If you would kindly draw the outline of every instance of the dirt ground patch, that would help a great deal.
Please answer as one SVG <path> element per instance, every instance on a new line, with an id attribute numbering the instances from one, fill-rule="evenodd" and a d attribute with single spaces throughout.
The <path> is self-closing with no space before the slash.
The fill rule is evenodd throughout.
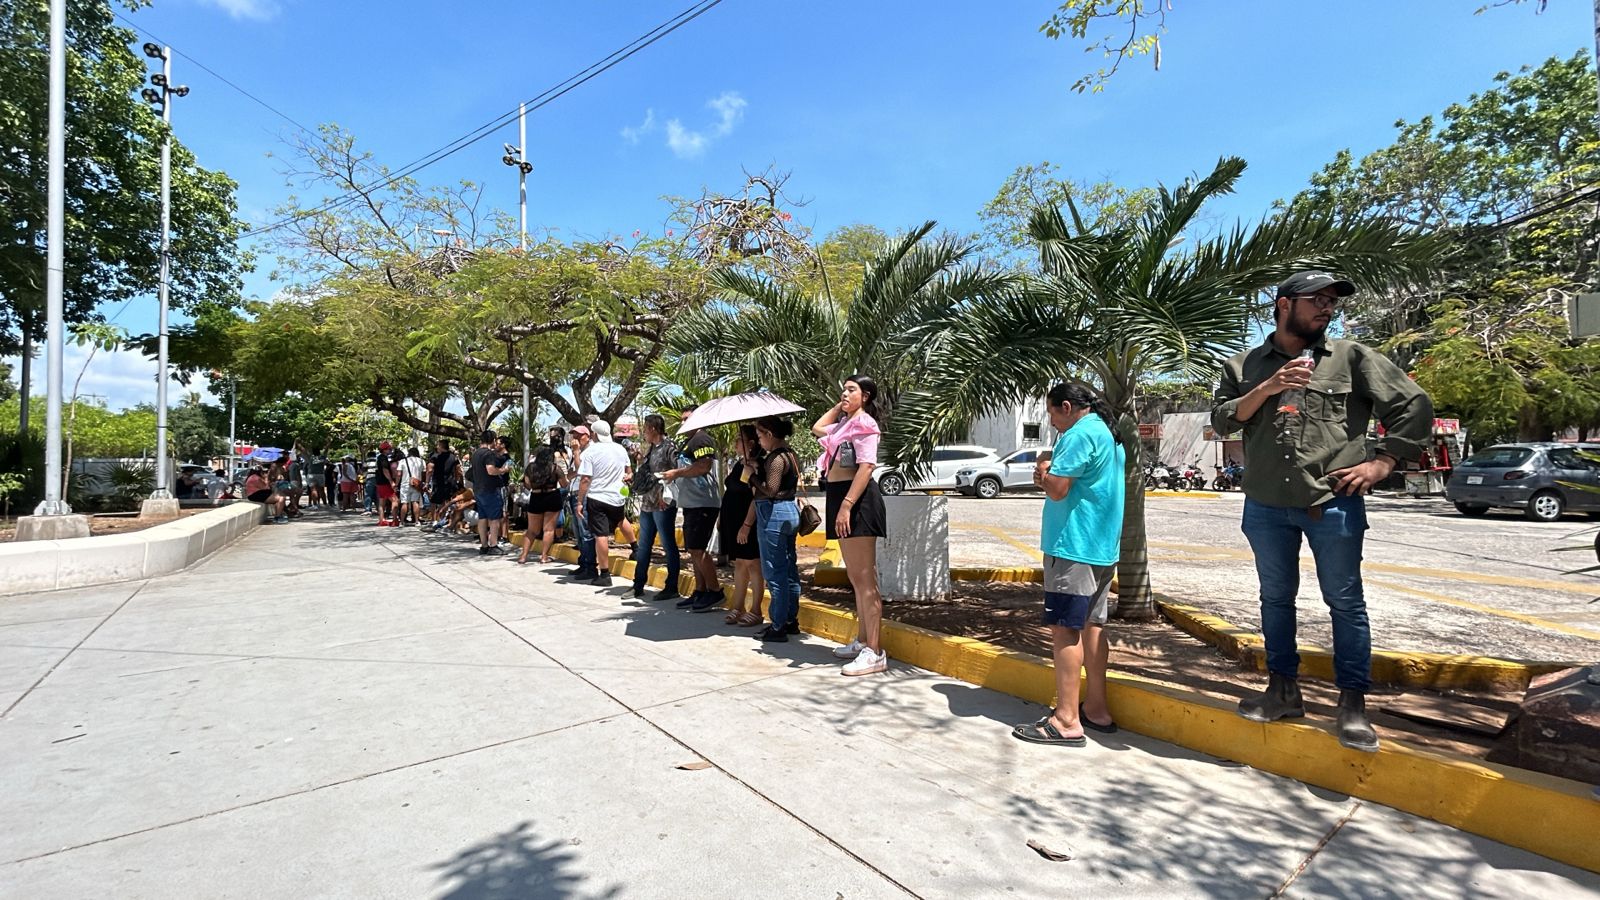
<path id="1" fill-rule="evenodd" d="M 140 519 L 137 513 L 119 514 L 98 514 L 89 516 L 90 536 L 131 533 L 207 511 L 207 509 L 182 509 L 178 516 L 154 519 Z M 11 518 L 0 523 L 0 542 L 13 540 L 16 532 L 16 518 Z"/>
<path id="2" fill-rule="evenodd" d="M 886 605 L 885 617 L 894 621 L 969 638 L 1048 658 L 1051 653 L 1050 630 L 1039 621 L 1043 601 L 1036 584 L 958 582 L 949 601 L 897 601 Z M 1108 628 L 1112 669 L 1232 702 L 1263 688 L 1265 678 L 1163 620 L 1147 622 L 1113 621 Z M 1469 730 L 1427 724 L 1383 712 L 1380 707 L 1402 700 L 1444 708 L 1463 705 L 1511 713 L 1521 696 L 1375 689 L 1368 699 L 1369 714 L 1380 734 L 1427 747 L 1481 758 L 1488 753 L 1493 737 Z M 1339 691 L 1332 685 L 1307 678 L 1301 681 L 1309 716 L 1331 720 L 1336 712 Z M 855 601 L 849 588 L 820 587 L 806 584 L 807 598 L 852 611 Z"/>

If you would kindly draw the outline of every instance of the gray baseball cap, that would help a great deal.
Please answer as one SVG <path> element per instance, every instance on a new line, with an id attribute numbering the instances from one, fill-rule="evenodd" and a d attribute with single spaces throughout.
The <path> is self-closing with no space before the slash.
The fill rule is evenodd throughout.
<path id="1" fill-rule="evenodd" d="M 1346 297 L 1356 293 L 1356 287 L 1352 282 L 1334 276 L 1326 272 L 1313 270 L 1295 273 L 1279 285 L 1277 297 L 1310 295 L 1330 287 L 1335 288 L 1338 297 Z"/>

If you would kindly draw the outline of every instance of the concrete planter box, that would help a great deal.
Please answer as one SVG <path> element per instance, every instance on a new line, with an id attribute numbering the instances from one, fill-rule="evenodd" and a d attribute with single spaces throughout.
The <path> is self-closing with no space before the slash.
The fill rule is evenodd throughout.
<path id="1" fill-rule="evenodd" d="M 191 566 L 257 527 L 265 518 L 260 504 L 240 502 L 132 533 L 49 541 L 0 543 L 0 596 L 83 587 L 144 579 L 169 574 Z"/>
<path id="2" fill-rule="evenodd" d="M 878 543 L 877 562 L 880 592 L 886 600 L 948 600 L 952 590 L 949 557 L 949 527 L 946 497 L 913 494 L 884 497 L 888 535 Z M 837 542 L 829 541 L 813 576 L 817 585 L 844 586 L 848 583 Z M 822 496 L 807 496 L 820 513 L 825 510 Z M 819 539 L 824 530 L 820 528 L 810 537 Z"/>

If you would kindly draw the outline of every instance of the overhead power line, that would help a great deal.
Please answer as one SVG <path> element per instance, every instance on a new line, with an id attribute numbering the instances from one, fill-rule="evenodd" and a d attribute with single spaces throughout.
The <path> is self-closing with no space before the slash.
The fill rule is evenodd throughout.
<path id="1" fill-rule="evenodd" d="M 519 116 L 519 107 L 514 107 L 505 113 L 406 165 L 388 177 L 356 188 L 313 209 L 304 211 L 242 234 L 241 238 L 259 236 L 358 201 L 361 197 L 389 186 L 480 141 Z M 526 101 L 528 112 L 535 111 L 551 103 L 665 37 L 720 4 L 724 0 L 702 0 L 582 70 Z"/>

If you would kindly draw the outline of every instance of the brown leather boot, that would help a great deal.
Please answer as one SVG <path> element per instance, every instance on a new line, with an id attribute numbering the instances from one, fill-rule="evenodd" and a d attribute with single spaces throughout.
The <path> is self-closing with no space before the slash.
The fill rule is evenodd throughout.
<path id="1" fill-rule="evenodd" d="M 1340 743 L 1347 748 L 1365 752 L 1377 752 L 1379 743 L 1375 730 L 1369 723 L 1365 709 L 1364 694 L 1355 691 L 1341 690 L 1337 718 L 1337 732 Z"/>

